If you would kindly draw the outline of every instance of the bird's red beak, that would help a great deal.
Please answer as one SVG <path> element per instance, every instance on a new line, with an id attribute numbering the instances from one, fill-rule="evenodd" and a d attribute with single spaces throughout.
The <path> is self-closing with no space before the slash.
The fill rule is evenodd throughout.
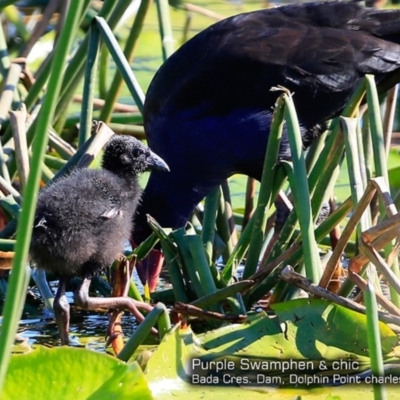
<path id="1" fill-rule="evenodd" d="M 164 256 L 160 249 L 153 249 L 145 259 L 136 262 L 136 267 L 138 275 L 143 285 L 148 284 L 150 292 L 153 292 L 156 288 L 164 260 Z M 133 241 L 131 240 L 133 248 L 137 247 Z"/>

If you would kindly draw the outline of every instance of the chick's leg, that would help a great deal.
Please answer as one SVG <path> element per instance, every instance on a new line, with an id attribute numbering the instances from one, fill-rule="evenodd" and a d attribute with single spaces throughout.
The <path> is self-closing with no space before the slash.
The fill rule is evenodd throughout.
<path id="1" fill-rule="evenodd" d="M 107 309 L 113 309 L 128 310 L 135 316 L 139 323 L 143 321 L 144 317 L 139 310 L 143 310 L 149 313 L 153 308 L 149 304 L 137 301 L 129 297 L 116 297 L 104 298 L 100 297 L 96 298 L 89 296 L 89 288 L 92 277 L 90 275 L 86 275 L 83 279 L 81 286 L 77 290 L 74 295 L 75 304 L 79 307 L 86 310 L 90 310 L 102 308 Z"/>
<path id="2" fill-rule="evenodd" d="M 55 315 L 56 322 L 58 327 L 62 345 L 68 345 L 69 343 L 68 333 L 69 331 L 70 311 L 70 307 L 65 294 L 66 282 L 64 278 L 59 279 L 59 283 L 53 306 Z"/>

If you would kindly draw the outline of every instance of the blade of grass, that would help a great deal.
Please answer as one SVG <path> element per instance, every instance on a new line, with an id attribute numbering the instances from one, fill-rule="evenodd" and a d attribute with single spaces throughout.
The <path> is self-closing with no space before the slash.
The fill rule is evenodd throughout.
<path id="1" fill-rule="evenodd" d="M 175 40 L 174 42 L 173 36 L 170 18 L 169 9 L 169 4 L 168 0 L 156 0 L 155 2 L 157 7 L 158 23 L 160 32 L 162 47 L 163 60 L 165 61 L 174 51 L 174 46 Z"/>
<path id="2" fill-rule="evenodd" d="M 30 89 L 25 101 L 26 108 L 32 115 L 32 108 L 35 107 L 37 99 L 49 77 L 53 63 L 55 49 L 47 59 L 44 68 L 42 68 L 40 74 Z M 87 41 L 83 40 L 85 44 L 84 48 L 81 46 L 69 62 L 67 67 L 63 76 L 65 82 L 66 80 L 67 74 L 72 72 L 72 76 L 77 79 L 72 82 L 68 82 L 72 85 L 78 85 L 79 81 L 79 77 L 75 76 L 80 72 L 79 65 L 81 65 L 83 70 L 83 64 L 86 57 L 87 47 Z M 37 119 L 35 119 L 31 125 L 27 132 L 27 141 L 29 147 L 32 143 L 36 129 Z M 9 167 L 10 176 L 14 176 L 16 169 L 16 164 L 15 160 L 11 160 Z M 67 103 L 63 102 L 62 106 L 57 105 L 54 115 L 55 118 L 57 114 L 57 106 L 62 113 L 67 107 Z M 7 130 L 2 139 L 3 143 L 9 140 L 11 136 L 11 130 Z M 84 9 L 89 6 L 90 0 L 84 0 L 81 9 L 81 16 L 83 15 Z M 109 1 L 105 1 L 102 10 L 106 9 L 106 4 L 112 3 L 112 6 L 116 5 L 110 0 Z M 59 93 L 62 93 L 64 84 L 63 82 Z M 54 101 L 60 102 L 60 97 Z M 75 90 L 75 86 L 71 89 Z"/>
<path id="3" fill-rule="evenodd" d="M 379 377 L 384 377 L 384 368 L 382 355 L 381 340 L 379 330 L 379 325 L 377 304 L 373 285 L 369 281 L 366 292 L 364 292 L 364 296 L 366 307 L 368 339 L 369 356 L 371 361 L 371 367 L 373 376 Z M 376 400 L 386 400 L 386 390 L 383 384 L 373 384 L 374 398 Z"/>
<path id="4" fill-rule="evenodd" d="M 332 186 L 339 172 L 341 161 L 344 149 L 344 143 L 342 131 L 339 128 L 339 119 L 334 119 L 331 124 L 331 133 L 328 138 L 325 147 L 310 173 L 309 178 L 309 188 L 312 195 L 312 208 L 315 214 L 320 210 L 323 199 L 328 186 Z M 354 117 L 357 113 L 365 94 L 366 86 L 364 78 L 358 85 L 346 106 L 341 115 L 347 117 Z"/>
<path id="5" fill-rule="evenodd" d="M 100 41 L 100 35 L 96 25 L 92 23 L 89 34 L 88 47 L 88 55 L 86 65 L 85 77 L 84 81 L 83 94 L 80 123 L 79 129 L 78 148 L 82 146 L 89 138 L 91 133 L 93 114 L 93 105 L 95 81 Z"/>
<path id="6" fill-rule="evenodd" d="M 315 214 L 319 209 L 328 186 L 333 184 L 339 170 L 339 165 L 343 152 L 343 136 L 339 127 L 338 118 L 331 123 L 331 133 L 326 142 L 324 149 L 315 164 L 309 176 L 309 189 L 312 194 L 312 199 L 311 203 Z M 288 218 L 281 233 L 280 238 L 275 245 L 267 262 L 269 262 L 283 253 L 289 244 L 295 229 L 296 217 L 295 213 L 291 213 Z M 356 89 L 344 110 L 342 115 L 351 117 L 355 115 L 362 100 L 365 94 L 366 86 L 365 80 L 362 80 Z M 279 298 L 279 293 L 276 293 L 276 297 Z M 280 287 L 284 286 L 283 283 Z"/>
<path id="7" fill-rule="evenodd" d="M 1 394 L 10 357 L 11 348 L 18 325 L 22 310 L 24 296 L 23 295 L 27 288 L 28 281 L 25 276 L 26 264 L 32 232 L 32 228 L 42 164 L 48 139 L 48 129 L 55 110 L 56 99 L 60 91 L 62 75 L 59 71 L 63 71 L 75 31 L 82 10 L 82 3 L 78 1 L 68 2 L 68 10 L 65 21 L 64 28 L 61 32 L 60 39 L 57 44 L 50 77 L 48 90 L 44 99 L 41 111 L 38 117 L 35 132 L 36 139 L 33 146 L 33 160 L 30 173 L 24 193 L 25 202 L 18 223 L 16 249 L 13 265 L 13 273 L 11 274 L 4 309 L 4 316 L 0 338 L 0 394 Z"/>
<path id="8" fill-rule="evenodd" d="M 241 281 L 221 289 L 213 293 L 209 294 L 190 303 L 191 304 L 196 306 L 200 308 L 210 308 L 213 304 L 221 302 L 234 295 L 237 293 L 244 291 L 252 285 L 253 285 L 253 281 L 244 280 L 246 281 Z"/>
<path id="9" fill-rule="evenodd" d="M 36 102 L 48 79 L 54 55 L 54 50 L 46 59 L 45 63 L 41 65 L 40 73 L 35 76 L 35 81 L 29 91 L 28 95 L 25 100 L 25 102 L 28 112 L 31 112 L 33 107 Z M 74 75 L 78 73 L 86 58 L 88 40 L 86 37 L 72 58 L 65 72 L 64 78 L 61 91 L 61 96 L 63 93 L 63 87 L 71 83 L 71 80 L 77 77 Z M 105 17 L 109 15 L 115 5 L 115 1 L 111 0 L 106 0 L 99 14 Z M 89 5 L 86 3 L 83 10 Z"/>
<path id="10" fill-rule="evenodd" d="M 169 272 L 173 290 L 176 301 L 188 302 L 188 297 L 184 283 L 183 279 L 182 272 L 180 257 L 178 251 L 176 247 L 169 236 L 165 232 L 157 222 L 151 217 L 147 215 L 148 223 L 153 231 L 160 241 L 165 256 L 167 267 Z M 148 239 L 142 243 L 141 247 Z"/>
<path id="11" fill-rule="evenodd" d="M 37 22 L 32 31 L 28 40 L 24 43 L 23 47 L 19 50 L 19 57 L 26 58 L 28 57 L 31 51 L 34 46 L 46 32 L 48 26 L 54 13 L 59 12 L 60 4 L 58 0 L 49 0 L 41 14 L 41 19 Z"/>
<path id="12" fill-rule="evenodd" d="M 400 309 L 399 309 L 388 299 L 382 294 L 378 292 L 376 292 L 376 298 L 378 303 L 391 314 L 400 317 Z M 368 285 L 368 281 L 363 278 L 359 275 L 349 270 L 348 274 L 349 274 L 350 279 L 364 292 L 366 291 Z"/>
<path id="13" fill-rule="evenodd" d="M 283 121 L 285 109 L 284 100 L 284 95 L 280 95 L 276 103 L 271 126 L 264 162 L 257 207 L 254 213 L 254 220 L 249 248 L 245 268 L 243 275 L 243 279 L 247 279 L 249 276 L 253 275 L 257 267 L 260 255 L 267 218 L 267 213 L 272 201 L 272 195 L 276 171 L 276 166 L 278 158 L 280 141 L 283 133 Z"/>
<path id="14" fill-rule="evenodd" d="M 15 240 L 7 239 L 0 239 L 0 251 L 6 251 L 4 252 L 10 251 L 14 251 L 16 242 Z"/>
<path id="15" fill-rule="evenodd" d="M 384 177 L 386 184 L 389 182 L 386 161 L 386 152 L 384 144 L 384 140 L 382 122 L 380 112 L 380 107 L 378 95 L 374 77 L 373 75 L 365 75 L 366 85 L 366 91 L 368 107 L 368 113 L 372 138 L 374 159 L 375 163 L 376 175 Z"/>
<path id="16" fill-rule="evenodd" d="M 154 232 L 147 238 L 142 242 L 139 246 L 134 249 L 133 254 L 135 254 L 139 261 L 147 257 L 150 252 L 159 241 L 159 239 Z"/>
<path id="17" fill-rule="evenodd" d="M 62 168 L 66 165 L 66 161 L 57 157 L 46 155 L 45 158 L 45 164 L 48 168 L 53 169 L 58 171 L 58 170 Z"/>
<path id="18" fill-rule="evenodd" d="M 168 329 L 168 323 L 169 319 L 165 305 L 159 302 L 155 306 L 151 312 L 147 316 L 144 321 L 140 324 L 134 333 L 129 339 L 121 351 L 117 356 L 117 358 L 123 361 L 128 362 L 131 357 L 139 346 L 146 338 L 163 313 L 165 317 L 162 321 L 162 330 L 164 335 Z"/>
<path id="19" fill-rule="evenodd" d="M 224 181 L 220 188 L 220 197 L 218 210 L 216 222 L 217 231 L 225 245 L 225 249 L 223 253 L 223 259 L 225 263 L 229 258 L 234 246 L 237 242 L 237 235 L 233 213 L 232 208 L 232 204 L 228 182 Z"/>
<path id="20" fill-rule="evenodd" d="M 0 72 L 2 76 L 6 76 L 8 70 L 11 64 L 7 46 L 7 42 L 4 31 L 3 24 L 0 24 Z"/>
<path id="21" fill-rule="evenodd" d="M 108 81 L 108 76 L 110 69 L 110 54 L 105 47 L 100 52 L 100 58 L 98 74 L 98 87 L 99 95 L 100 99 L 104 99 L 107 95 Z M 66 121 L 66 125 L 64 127 L 68 126 L 68 121 Z"/>
<path id="22" fill-rule="evenodd" d="M 10 120 L 12 128 L 13 135 L 15 147 L 15 155 L 17 162 L 19 178 L 20 183 L 22 190 L 25 186 L 28 178 L 29 172 L 29 157 L 28 148 L 26 140 L 25 122 L 26 118 L 26 109 L 24 105 L 22 105 L 22 109 L 19 111 L 10 111 Z"/>
<path id="23" fill-rule="evenodd" d="M 213 252 L 215 233 L 215 223 L 217 212 L 220 196 L 220 188 L 218 187 L 208 194 L 205 200 L 203 220 L 202 231 L 202 239 L 208 263 L 211 264 L 213 261 Z"/>
<path id="24" fill-rule="evenodd" d="M 294 171 L 295 175 L 290 172 L 288 175 L 291 189 L 293 193 L 294 203 L 298 218 L 302 235 L 302 239 L 306 272 L 306 276 L 314 283 L 318 282 L 322 274 L 318 248 L 315 241 L 314 226 L 310 201 L 310 197 L 305 162 L 302 147 L 303 147 L 301 134 L 298 120 L 293 101 L 291 95 L 285 93 L 283 97 L 285 104 L 285 115 Z"/>
<path id="25" fill-rule="evenodd" d="M 251 218 L 249 222 L 245 228 L 242 232 L 240 237 L 227 262 L 221 274 L 222 279 L 228 283 L 231 279 L 234 271 L 243 258 L 245 253 L 247 250 L 250 242 L 252 229 L 255 219 Z"/>
<path id="26" fill-rule="evenodd" d="M 388 91 L 386 102 L 386 108 L 383 121 L 383 133 L 385 140 L 386 157 L 388 157 L 389 150 L 390 148 L 393 130 L 394 123 L 396 115 L 396 104 L 398 96 L 398 85 L 396 85 Z"/>
<path id="27" fill-rule="evenodd" d="M 22 64 L 12 62 L 10 68 L 8 69 L 8 73 L 4 83 L 4 88 L 1 95 L 0 100 L 0 129 L 4 123 L 8 118 L 8 113 L 11 109 L 13 101 L 17 86 L 19 82 L 23 67 Z M 3 178 L 10 182 L 10 175 L 7 166 L 5 162 L 5 158 L 3 150 L 3 147 L 0 143 L 0 172 Z"/>
<path id="28" fill-rule="evenodd" d="M 20 206 L 11 195 L 2 198 L 0 198 L 0 203 L 1 207 L 9 213 L 12 217 L 17 218 L 18 218 L 21 210 Z"/>
<path id="29" fill-rule="evenodd" d="M 357 202 L 357 206 L 354 210 L 346 226 L 341 235 L 341 236 L 325 269 L 323 276 L 320 281 L 319 286 L 326 288 L 328 284 L 336 266 L 340 258 L 349 239 L 366 208 L 370 203 L 376 192 L 374 184 L 370 182 L 367 187 L 361 199 Z"/>
<path id="30" fill-rule="evenodd" d="M 144 94 L 129 64 L 109 26 L 103 18 L 99 17 L 94 17 L 97 23 L 103 39 L 115 62 L 119 71 L 121 74 L 131 94 L 134 99 L 137 106 L 141 112 L 143 112 L 144 98 Z"/>
<path id="31" fill-rule="evenodd" d="M 101 122 L 94 125 L 93 129 L 97 132 L 91 136 L 88 141 L 83 144 L 78 150 L 69 160 L 64 166 L 64 167 L 57 172 L 53 179 L 55 180 L 66 174 L 69 174 L 73 169 L 77 167 L 82 168 L 88 167 L 90 164 L 108 141 L 114 133 L 112 132 L 106 124 Z"/>
<path id="32" fill-rule="evenodd" d="M 239 264 L 242 260 L 249 246 L 254 223 L 255 219 L 255 214 L 253 214 L 242 233 L 223 270 L 221 276 L 225 282 L 229 282 L 232 276 L 232 273 L 234 269 L 233 267 Z M 270 198 L 276 198 L 277 194 L 279 191 L 286 176 L 283 169 L 278 166 L 276 173 L 276 178 L 274 184 L 274 190 L 273 194 Z"/>
<path id="33" fill-rule="evenodd" d="M 294 266 L 299 264 L 303 258 L 303 249 L 300 245 L 299 249 L 295 249 L 292 255 L 285 255 L 293 250 L 293 245 L 278 257 L 264 266 L 253 276 L 250 279 L 264 280 L 251 289 L 249 296 L 249 304 L 252 304 L 261 298 L 279 282 L 279 273 L 272 274 L 270 266 L 272 264 L 272 268 L 276 268 L 276 260 L 283 259 L 286 261 L 281 263 L 281 269 L 288 264 Z M 324 221 L 319 225 L 315 231 L 315 236 L 318 243 L 338 224 L 347 216 L 351 209 L 352 205 L 351 199 L 349 198 Z M 288 286 L 282 281 L 280 287 L 276 286 L 274 290 L 274 297 L 279 301 L 281 297 L 280 291 Z M 265 279 L 264 276 L 268 276 Z"/>
<path id="34" fill-rule="evenodd" d="M 360 204 L 364 191 L 363 182 L 361 171 L 364 167 L 359 158 L 359 148 L 357 138 L 357 119 L 353 118 L 341 117 L 340 121 L 345 134 L 346 154 L 350 186 L 354 205 L 355 204 Z M 366 208 L 360 216 L 359 223 L 356 227 L 356 232 L 358 237 L 363 230 L 364 231 L 371 227 L 371 218 L 370 209 Z M 342 284 L 341 293 L 349 293 L 353 287 L 352 280 L 348 279 Z M 370 272 L 375 276 L 374 280 L 378 283 L 378 278 L 376 273 L 376 269 L 370 264 Z"/>
<path id="35" fill-rule="evenodd" d="M 219 274 L 217 270 L 213 264 L 209 264 L 205 254 L 201 239 L 198 235 L 186 235 L 185 239 L 186 239 L 192 258 L 196 261 L 196 269 L 200 279 L 201 283 L 205 289 L 205 294 L 214 293 L 217 289 L 215 280 L 218 281 L 219 279 Z"/>
<path id="36" fill-rule="evenodd" d="M 358 120 L 354 118 L 341 117 L 340 119 L 343 130 L 345 134 L 346 154 L 351 192 L 353 203 L 358 205 L 366 189 L 363 186 L 363 182 L 361 172 L 362 165 L 360 163 L 359 154 L 359 150 L 357 142 L 357 137 L 356 128 Z M 369 229 L 371 225 L 371 218 L 367 208 L 361 216 L 359 225 L 357 225 L 358 233 L 365 230 Z"/>
<path id="37" fill-rule="evenodd" d="M 137 47 L 138 39 L 142 30 L 146 16 L 152 4 L 152 0 L 142 0 L 138 10 L 132 27 L 124 48 L 124 55 L 128 61 L 131 65 Z M 106 100 L 99 119 L 105 122 L 109 122 L 112 111 L 117 100 L 122 86 L 122 77 L 119 71 L 116 71 L 111 85 L 105 98 Z"/>
<path id="38" fill-rule="evenodd" d="M 89 35 L 86 35 L 75 54 L 70 61 L 65 73 L 62 84 L 60 95 L 55 114 L 55 118 L 65 109 L 70 97 L 75 93 L 75 87 L 79 84 L 84 72 L 84 65 L 87 55 L 87 48 L 89 39 Z M 108 20 L 109 25 L 114 28 L 131 2 L 130 0 L 121 0 L 117 2 L 114 0 L 105 0 L 98 16 Z"/>
<path id="39" fill-rule="evenodd" d="M 387 161 L 388 148 L 385 148 L 385 138 L 384 138 L 382 121 L 380 111 L 380 107 L 378 94 L 374 76 L 370 75 L 366 75 L 368 113 L 372 140 L 374 160 L 376 175 L 383 177 L 388 188 L 389 187 L 389 183 Z M 390 286 L 389 288 L 392 302 L 398 307 L 400 307 L 400 295 Z M 392 272 L 400 279 L 400 271 L 398 259 L 396 258 L 391 266 Z M 385 214 L 386 210 L 384 204 L 380 202 L 380 211 L 381 219 Z M 388 256 L 394 244 L 385 245 L 385 255 Z"/>
<path id="40" fill-rule="evenodd" d="M 0 189 L 4 192 L 12 195 L 18 203 L 21 203 L 21 197 L 19 192 L 7 181 L 1 176 L 0 177 Z"/>

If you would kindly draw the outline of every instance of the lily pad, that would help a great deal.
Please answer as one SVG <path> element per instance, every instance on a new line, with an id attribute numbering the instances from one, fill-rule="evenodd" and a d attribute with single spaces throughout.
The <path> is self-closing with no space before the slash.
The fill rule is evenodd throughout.
<path id="1" fill-rule="evenodd" d="M 331 347 L 340 348 L 341 350 L 364 356 L 368 356 L 368 345 L 366 321 L 366 316 L 338 305 L 322 300 L 299 299 L 273 305 L 271 307 L 282 323 L 290 324 L 295 336 L 296 347 L 301 354 L 308 358 L 327 358 L 326 348 Z M 383 354 L 385 355 L 390 353 L 396 345 L 397 341 L 397 335 L 385 324 L 381 321 L 379 325 Z M 324 346 L 317 346 L 321 344 Z"/>
<path id="2" fill-rule="evenodd" d="M 260 313 L 249 319 L 247 323 L 226 326 L 199 336 L 205 349 L 216 356 L 236 355 L 242 357 L 265 357 L 273 359 L 324 360 L 328 359 L 332 360 L 351 358 L 363 360 L 368 356 L 368 349 L 366 323 L 366 316 L 323 300 L 299 299 L 271 306 L 277 316 L 272 318 L 264 313 Z M 386 325 L 380 322 L 380 331 L 384 355 L 389 354 L 397 344 L 397 335 Z"/>
<path id="3" fill-rule="evenodd" d="M 158 348 L 148 362 L 146 370 L 146 377 L 153 395 L 157 400 L 178 399 L 186 399 L 189 395 L 191 399 L 222 399 L 227 396 L 231 399 L 263 399 L 276 400 L 281 399 L 286 400 L 300 398 L 304 400 L 351 400 L 360 396 L 365 400 L 374 400 L 372 385 L 345 385 L 337 387 L 291 388 L 289 386 L 278 389 L 270 386 L 258 384 L 250 385 L 243 385 L 234 383 L 204 384 L 195 384 L 190 368 L 191 360 L 212 354 L 213 351 L 206 350 L 203 346 L 201 337 L 196 336 L 189 328 L 182 329 L 176 328 L 166 335 Z M 396 386 L 387 386 L 387 399 L 397 399 L 398 395 Z M 235 371 L 227 371 L 225 380 L 235 376 Z M 242 371 L 243 377 L 249 376 L 249 371 Z M 220 330 L 215 330 L 216 336 Z M 268 347 L 263 353 L 268 353 Z"/>
<path id="4" fill-rule="evenodd" d="M 15 355 L 11 358 L 2 395 L 2 400 L 41 400 L 45 399 L 70 400 L 90 399 L 103 400 L 116 399 L 120 400 L 136 398 L 146 400 L 152 397 L 141 369 L 137 363 L 126 364 L 108 355 L 99 353 L 84 349 L 62 347 L 50 349 L 39 348 L 29 354 Z"/>

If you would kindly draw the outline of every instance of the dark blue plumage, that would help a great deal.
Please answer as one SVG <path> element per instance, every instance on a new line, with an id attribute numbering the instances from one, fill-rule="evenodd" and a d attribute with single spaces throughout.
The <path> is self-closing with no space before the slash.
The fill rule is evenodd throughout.
<path id="1" fill-rule="evenodd" d="M 144 216 L 151 214 L 162 226 L 176 228 L 183 226 L 196 204 L 215 187 L 235 172 L 260 179 L 271 120 L 272 110 L 279 92 L 271 91 L 271 87 L 282 86 L 292 91 L 301 127 L 304 146 L 308 146 L 312 140 L 322 132 L 327 121 L 341 112 L 361 78 L 368 73 L 374 74 L 381 90 L 386 89 L 398 81 L 400 65 L 400 10 L 384 10 L 368 9 L 356 2 L 325 2 L 298 4 L 238 15 L 216 23 L 187 42 L 162 65 L 150 85 L 146 99 L 144 117 L 146 133 L 149 145 L 169 163 L 171 172 L 167 177 L 157 172 L 152 173 L 137 211 L 134 242 L 139 243 L 150 233 Z M 284 133 L 280 151 L 280 157 L 290 157 L 288 141 Z M 145 270 L 141 269 L 142 278 L 146 281 Z"/>

